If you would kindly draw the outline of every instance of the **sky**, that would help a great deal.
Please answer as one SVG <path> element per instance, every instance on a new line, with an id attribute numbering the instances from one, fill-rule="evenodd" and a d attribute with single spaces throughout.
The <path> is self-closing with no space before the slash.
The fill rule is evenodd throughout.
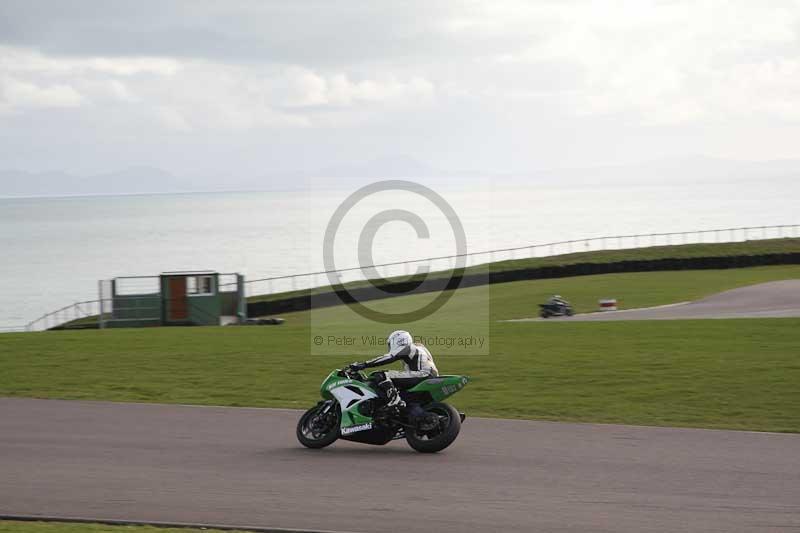
<path id="1" fill-rule="evenodd" d="M 615 165 L 696 154 L 743 160 L 800 158 L 800 1 L 582 1 L 567 0 L 459 2 L 451 1 L 366 2 L 308 1 L 80 1 L 2 0 L 0 10 L 0 168 L 33 172 L 56 171 L 91 174 L 147 166 L 203 180 L 224 180 L 229 174 L 263 176 L 344 165 L 402 154 L 443 170 L 518 173 L 539 169 Z"/>

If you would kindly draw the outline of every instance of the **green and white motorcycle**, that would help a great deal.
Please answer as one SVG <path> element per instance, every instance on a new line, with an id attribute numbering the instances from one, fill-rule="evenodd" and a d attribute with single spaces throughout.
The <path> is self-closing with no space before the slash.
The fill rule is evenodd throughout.
<path id="1" fill-rule="evenodd" d="M 309 448 L 323 448 L 340 439 L 369 444 L 384 445 L 391 441 L 404 438 L 413 449 L 425 453 L 434 453 L 445 449 L 456 439 L 465 416 L 443 400 L 462 389 L 470 380 L 465 376 L 451 375 L 428 378 L 405 390 L 400 389 L 400 395 L 406 403 L 406 408 L 386 407 L 386 401 L 376 391 L 369 379 L 360 372 L 349 368 L 333 370 L 321 384 L 321 395 L 323 400 L 303 414 L 298 423 L 296 432 L 299 442 Z"/>

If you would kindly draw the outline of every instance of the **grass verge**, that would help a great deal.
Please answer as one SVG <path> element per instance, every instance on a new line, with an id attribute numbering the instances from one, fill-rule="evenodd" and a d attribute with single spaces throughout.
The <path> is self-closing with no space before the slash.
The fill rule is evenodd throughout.
<path id="1" fill-rule="evenodd" d="M 796 357 L 800 338 L 800 319 L 757 319 L 583 323 L 499 323 L 496 319 L 530 316 L 541 296 L 557 291 L 576 301 L 579 309 L 593 306 L 596 296 L 617 296 L 632 307 L 687 300 L 729 288 L 765 281 L 800 277 L 800 267 L 762 267 L 754 269 L 641 273 L 518 282 L 459 291 L 446 306 L 423 323 L 406 325 L 414 334 L 435 335 L 445 331 L 467 335 L 485 326 L 490 334 L 491 356 L 441 355 L 434 350 L 440 371 L 470 375 L 474 381 L 452 401 L 472 415 L 522 418 L 800 432 L 800 360 Z M 383 346 L 358 346 L 346 355 L 309 355 L 310 336 L 326 332 L 384 336 L 388 326 L 361 321 L 344 306 L 315 311 L 313 324 L 308 312 L 286 315 L 287 323 L 280 327 L 166 328 L 8 334 L 0 336 L 0 395 L 12 396 L 244 406 L 305 407 L 317 400 L 319 383 L 327 372 L 350 361 L 378 354 Z M 489 291 L 490 323 L 477 324 L 466 311 L 482 291 Z M 415 296 L 381 301 L 377 305 L 392 305 Z"/>

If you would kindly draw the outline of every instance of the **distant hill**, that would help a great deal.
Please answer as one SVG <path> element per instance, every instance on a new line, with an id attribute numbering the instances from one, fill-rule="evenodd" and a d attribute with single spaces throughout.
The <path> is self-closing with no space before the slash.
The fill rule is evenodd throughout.
<path id="1" fill-rule="evenodd" d="M 147 167 L 135 167 L 115 172 L 86 176 L 79 176 L 63 172 L 45 172 L 37 173 L 9 170 L 0 172 L 0 196 L 53 196 L 113 194 L 159 193 L 166 192 L 186 192 L 194 190 L 192 184 L 183 181 L 171 174 L 160 169 Z"/>
<path id="2" fill-rule="evenodd" d="M 327 167 L 309 171 L 274 173 L 258 177 L 236 175 L 233 171 L 225 176 L 197 179 L 179 177 L 161 169 L 149 167 L 133 167 L 115 172 L 88 176 L 79 176 L 64 172 L 50 172 L 0 171 L 0 197 L 197 192 L 301 190 L 307 188 L 326 188 L 350 189 L 376 180 L 387 179 L 417 179 L 430 186 L 482 184 L 489 180 L 496 186 L 598 186 L 674 185 L 686 183 L 761 182 L 800 180 L 800 160 L 796 159 L 755 162 L 737 161 L 699 156 L 655 160 L 631 165 L 582 168 L 573 167 L 509 174 L 475 171 L 454 171 L 434 168 L 409 156 L 394 155 L 354 164 Z"/>
<path id="3" fill-rule="evenodd" d="M 620 185 L 653 184 L 710 183 L 787 180 L 800 178 L 800 160 L 792 159 L 769 161 L 738 161 L 701 156 L 687 156 L 689 157 L 663 159 L 622 166 L 608 166 L 589 168 L 558 169 L 533 173 L 532 177 L 538 182 L 546 182 L 581 185 Z"/>
<path id="4" fill-rule="evenodd" d="M 448 173 L 429 166 L 409 156 L 398 155 L 383 157 L 364 163 L 324 168 L 309 173 L 310 175 L 335 178 L 399 178 L 439 176 Z"/>

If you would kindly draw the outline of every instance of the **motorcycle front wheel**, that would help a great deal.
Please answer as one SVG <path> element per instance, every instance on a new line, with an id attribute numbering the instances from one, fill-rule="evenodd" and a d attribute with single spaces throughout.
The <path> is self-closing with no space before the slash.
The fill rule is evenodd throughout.
<path id="1" fill-rule="evenodd" d="M 410 447 L 419 452 L 426 453 L 436 453 L 448 447 L 456 438 L 460 432 L 461 422 L 461 416 L 455 408 L 445 403 L 436 402 L 425 406 L 426 413 L 431 416 L 431 427 L 424 426 L 406 431 L 406 439 Z"/>
<path id="2" fill-rule="evenodd" d="M 338 439 L 340 432 L 340 410 L 338 404 L 322 403 L 310 409 L 303 414 L 297 424 L 296 435 L 300 443 L 308 448 L 317 449 L 328 446 Z"/>

